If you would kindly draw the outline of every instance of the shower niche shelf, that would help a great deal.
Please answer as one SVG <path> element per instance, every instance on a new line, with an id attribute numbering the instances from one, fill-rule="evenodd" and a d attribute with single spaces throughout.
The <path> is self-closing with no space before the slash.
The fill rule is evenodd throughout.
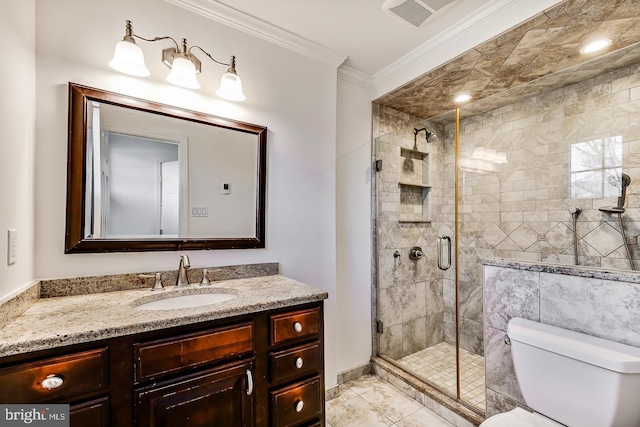
<path id="1" fill-rule="evenodd" d="M 431 187 L 429 184 L 429 154 L 425 152 L 413 149 L 401 148 L 400 151 L 399 184 L 400 198 L 399 223 L 413 223 L 417 224 L 426 223 L 430 223 L 428 206 L 429 194 Z"/>

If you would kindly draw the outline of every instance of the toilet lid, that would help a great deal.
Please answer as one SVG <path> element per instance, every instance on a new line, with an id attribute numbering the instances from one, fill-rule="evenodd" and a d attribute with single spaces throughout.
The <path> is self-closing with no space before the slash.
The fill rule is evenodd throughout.
<path id="1" fill-rule="evenodd" d="M 521 408 L 516 408 L 511 411 L 495 415 L 482 422 L 480 427 L 558 427 L 563 425 L 556 422 L 539 414 L 529 412 Z"/>

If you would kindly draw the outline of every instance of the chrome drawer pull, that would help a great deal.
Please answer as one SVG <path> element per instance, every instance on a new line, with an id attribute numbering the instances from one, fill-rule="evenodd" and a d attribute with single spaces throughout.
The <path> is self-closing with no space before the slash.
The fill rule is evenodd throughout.
<path id="1" fill-rule="evenodd" d="M 295 365 L 297 369 L 301 369 L 303 367 L 304 363 L 303 359 L 301 357 L 297 357 L 295 361 Z"/>
<path id="2" fill-rule="evenodd" d="M 302 411 L 304 407 L 304 402 L 302 400 L 298 400 L 295 404 L 295 409 L 298 413 Z"/>
<path id="3" fill-rule="evenodd" d="M 299 322 L 295 322 L 293 325 L 294 330 L 299 333 L 302 332 L 303 328 L 301 323 Z"/>
<path id="4" fill-rule="evenodd" d="M 251 370 L 247 370 L 246 372 L 247 380 L 247 389 L 246 393 L 247 395 L 251 395 L 253 391 L 254 387 Z"/>
<path id="5" fill-rule="evenodd" d="M 42 387 L 48 390 L 54 389 L 59 387 L 63 385 L 64 381 L 63 378 L 60 377 L 54 374 L 51 374 L 46 377 L 41 383 Z"/>

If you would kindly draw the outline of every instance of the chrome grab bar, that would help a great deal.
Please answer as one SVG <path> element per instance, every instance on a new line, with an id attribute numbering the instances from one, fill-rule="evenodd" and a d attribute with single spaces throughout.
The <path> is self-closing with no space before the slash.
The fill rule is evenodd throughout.
<path id="1" fill-rule="evenodd" d="M 451 244 L 451 240 L 449 236 L 440 236 L 437 240 L 437 263 L 438 267 L 442 270 L 446 270 L 450 268 L 452 259 Z M 443 264 L 443 242 L 445 239 L 447 242 L 447 265 Z"/>

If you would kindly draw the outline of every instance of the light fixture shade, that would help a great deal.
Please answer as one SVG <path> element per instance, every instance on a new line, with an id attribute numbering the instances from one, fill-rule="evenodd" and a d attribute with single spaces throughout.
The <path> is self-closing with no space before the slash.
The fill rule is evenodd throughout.
<path id="1" fill-rule="evenodd" d="M 171 71 L 165 80 L 175 85 L 191 89 L 199 89 L 200 87 L 196 75 L 196 66 L 185 56 L 175 56 L 171 66 Z"/>
<path id="2" fill-rule="evenodd" d="M 222 76 L 220 86 L 216 92 L 216 94 L 222 98 L 233 101 L 244 101 L 246 98 L 242 90 L 242 83 L 240 77 L 236 74 L 232 72 L 228 71 Z"/>
<path id="3" fill-rule="evenodd" d="M 118 71 L 129 75 L 145 77 L 150 75 L 150 71 L 146 67 L 142 50 L 134 41 L 122 40 L 117 43 L 115 49 L 113 59 L 109 62 L 109 66 Z"/>

